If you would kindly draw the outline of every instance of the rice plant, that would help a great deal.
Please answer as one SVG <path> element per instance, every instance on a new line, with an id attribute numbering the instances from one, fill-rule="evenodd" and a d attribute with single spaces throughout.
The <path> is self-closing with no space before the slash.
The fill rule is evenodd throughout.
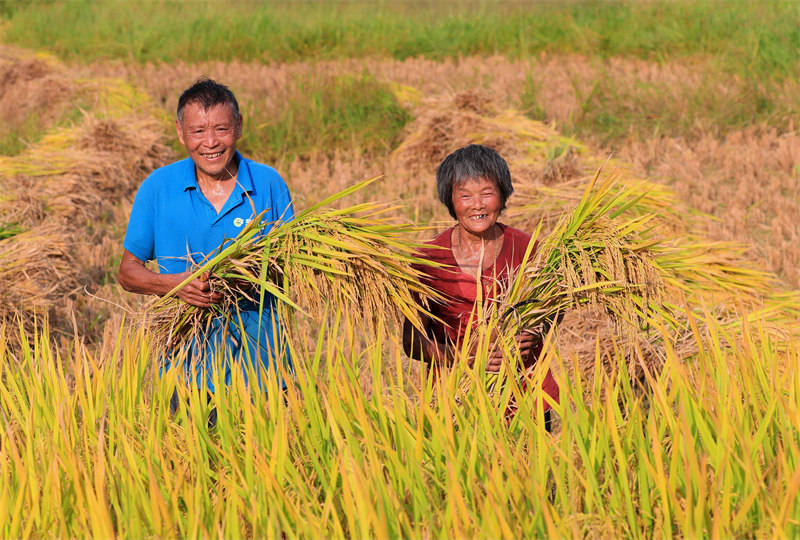
<path id="1" fill-rule="evenodd" d="M 171 375 L 156 376 L 153 344 L 145 333 L 123 329 L 108 356 L 98 357 L 77 343 L 59 355 L 45 328 L 11 349 L 0 337 L 0 532 L 4 537 L 85 536 L 416 537 L 698 537 L 795 536 L 799 533 L 800 438 L 796 420 L 800 411 L 800 353 L 795 342 L 781 352 L 760 327 L 746 324 L 738 334 L 727 333 L 709 313 L 705 332 L 693 336 L 702 346 L 691 363 L 680 361 L 669 349 L 661 371 L 647 371 L 651 391 L 646 397 L 634 391 L 625 375 L 627 363 L 641 360 L 618 351 L 594 360 L 613 366 L 589 379 L 550 346 L 540 360 L 560 373 L 562 404 L 556 407 L 559 428 L 549 435 L 533 413 L 539 396 L 530 392 L 519 396 L 519 413 L 508 423 L 496 399 L 477 384 L 469 395 L 457 401 L 455 391 L 459 377 L 481 378 L 480 372 L 458 365 L 451 374 L 435 381 L 404 368 L 401 349 L 385 341 L 387 328 L 378 330 L 372 343 L 362 346 L 359 327 L 343 313 L 293 345 L 298 377 L 284 394 L 247 386 L 240 375 L 209 401 Z M 168 411 L 168 398 L 176 384 L 184 407 L 172 418 Z M 218 411 L 218 427 L 209 431 L 204 418 L 214 406 Z M 374 383 L 371 392 L 364 392 L 358 365 Z M 17 330 L 6 326 L 0 336 Z"/>
<path id="2" fill-rule="evenodd" d="M 691 325 L 700 318 L 705 325 L 709 317 L 697 317 L 700 313 L 713 316 L 717 325 L 733 335 L 739 335 L 743 312 L 750 323 L 758 323 L 778 341 L 796 335 L 794 323 L 799 306 L 796 294 L 774 294 L 775 277 L 749 265 L 740 246 L 724 242 L 707 242 L 692 234 L 679 235 L 682 226 L 674 206 L 667 205 L 642 182 L 626 182 L 612 174 L 603 178 L 600 170 L 573 199 L 576 188 L 564 190 L 561 197 L 537 198 L 539 216 L 546 217 L 552 208 L 564 208 L 572 198 L 574 206 L 544 235 L 542 221 L 535 231 L 521 268 L 511 283 L 500 290 L 497 299 L 480 301 L 475 317 L 483 331 L 468 332 L 461 354 L 466 356 L 500 346 L 509 361 L 498 376 L 489 375 L 487 381 L 492 394 L 519 395 L 516 386 L 522 375 L 515 366 L 515 337 L 521 332 L 537 332 L 543 340 L 550 339 L 549 330 L 567 312 L 585 306 L 596 306 L 609 315 L 616 328 L 616 347 L 632 358 L 639 355 L 640 362 L 629 365 L 631 383 L 640 386 L 646 382 L 643 370 L 659 373 L 668 354 L 687 360 L 698 353 L 697 329 Z M 591 359 L 584 358 L 579 368 L 589 375 L 597 369 Z M 459 391 L 465 394 L 473 391 L 474 380 L 462 379 Z M 611 368 L 603 362 L 604 372 Z"/>
<path id="3" fill-rule="evenodd" d="M 504 319 L 521 328 L 534 328 L 544 323 L 551 325 L 562 312 L 581 304 L 602 302 L 604 307 L 618 319 L 639 326 L 645 326 L 654 312 L 671 319 L 670 315 L 664 308 L 664 281 L 652 261 L 651 252 L 641 233 L 651 228 L 654 215 L 646 214 L 627 219 L 618 219 L 621 214 L 636 201 L 631 190 L 616 185 L 613 176 L 598 185 L 599 171 L 586 188 L 584 195 L 572 211 L 565 215 L 543 242 L 529 264 L 525 263 L 501 301 Z M 532 250 L 538 239 L 538 231 L 528 248 Z"/>

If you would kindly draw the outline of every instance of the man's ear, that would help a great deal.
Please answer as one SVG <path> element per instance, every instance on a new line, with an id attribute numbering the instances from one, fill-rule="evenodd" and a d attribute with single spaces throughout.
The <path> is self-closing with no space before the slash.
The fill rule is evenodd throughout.
<path id="1" fill-rule="evenodd" d="M 241 137 L 243 132 L 243 117 L 240 113 L 239 115 L 235 130 L 235 138 L 237 139 Z"/>
<path id="2" fill-rule="evenodd" d="M 181 144 L 185 146 L 185 142 L 184 141 L 182 125 L 178 119 L 175 119 L 175 124 L 177 136 Z"/>

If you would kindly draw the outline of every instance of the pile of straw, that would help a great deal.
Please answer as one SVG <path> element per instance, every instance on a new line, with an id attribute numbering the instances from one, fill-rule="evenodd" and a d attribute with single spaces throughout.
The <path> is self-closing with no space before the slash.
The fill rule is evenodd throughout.
<path id="1" fill-rule="evenodd" d="M 4 47 L 0 52 L 0 70 L 4 69 L 6 76 L 14 75 L 14 92 L 2 97 L 2 107 L 9 107 L 27 91 L 35 95 L 44 86 L 55 80 L 62 81 L 54 87 L 68 89 L 68 96 L 78 96 L 91 107 L 73 125 L 49 128 L 38 142 L 32 142 L 20 155 L 0 156 L 0 288 L 5 291 L 0 309 L 0 322 L 21 318 L 28 324 L 37 316 L 49 315 L 51 329 L 72 335 L 76 331 L 89 339 L 103 328 L 99 323 L 109 316 L 110 306 L 85 293 L 99 293 L 103 296 L 112 296 L 110 286 L 104 286 L 121 251 L 121 231 L 117 224 L 122 221 L 138 184 L 153 169 L 168 162 L 174 155 L 163 142 L 163 122 L 154 105 L 147 103 L 145 96 L 123 81 L 78 78 L 51 59 L 42 60 Z M 27 107 L 25 100 L 20 100 L 19 107 Z M 44 106 L 41 115 L 50 114 Z"/>
<path id="2" fill-rule="evenodd" d="M 0 117 L 4 119 L 0 127 L 0 138 L 6 135 L 14 128 L 30 120 L 42 126 L 50 126 L 59 118 L 75 99 L 79 89 L 72 81 L 65 67 L 59 64 L 55 58 L 45 53 L 29 53 L 10 46 L 0 45 Z"/>

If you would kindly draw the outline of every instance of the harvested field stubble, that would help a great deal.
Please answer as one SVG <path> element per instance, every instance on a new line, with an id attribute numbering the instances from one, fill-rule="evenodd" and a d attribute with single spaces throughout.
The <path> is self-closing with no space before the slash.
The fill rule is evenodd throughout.
<path id="1" fill-rule="evenodd" d="M 576 54 L 543 54 L 523 61 L 497 56 L 434 60 L 411 58 L 403 60 L 358 59 L 270 64 L 209 62 L 192 65 L 180 62 L 166 64 L 102 63 L 93 68 L 98 73 L 135 79 L 172 113 L 177 94 L 202 72 L 231 84 L 243 102 L 258 102 L 266 119 L 277 114 L 297 79 L 368 72 L 378 80 L 400 85 L 394 92 L 417 120 L 407 127 L 407 133 L 416 133 L 424 119 L 433 120 L 435 109 L 447 127 L 441 126 L 419 158 L 407 156 L 412 168 L 398 167 L 379 150 L 365 154 L 356 148 L 332 152 L 312 151 L 307 158 L 276 164 L 287 177 L 297 201 L 313 201 L 342 189 L 343 179 L 366 178 L 383 173 L 398 181 L 386 183 L 385 198 L 406 200 L 409 217 L 420 223 L 448 219 L 435 198 L 433 184 L 434 160 L 445 146 L 468 140 L 469 131 L 458 132 L 447 105 L 454 95 L 470 92 L 490 99 L 493 110 L 541 111 L 539 116 L 562 133 L 579 133 L 582 141 L 608 148 L 597 156 L 614 155 L 634 168 L 637 176 L 668 184 L 688 206 L 705 211 L 721 219 L 705 226 L 714 239 L 733 239 L 753 247 L 753 257 L 764 261 L 791 286 L 800 286 L 798 237 L 800 224 L 788 216 L 798 215 L 797 144 L 792 121 L 796 111 L 797 82 L 789 78 L 779 82 L 759 78 L 759 86 L 716 65 L 713 57 L 696 57 L 690 60 L 656 62 L 627 58 L 598 59 Z M 531 173 L 534 181 L 555 184 L 595 172 L 581 165 L 573 143 L 552 142 L 544 162 L 537 163 L 541 170 L 513 171 L 515 178 Z M 504 142 L 507 131 L 486 142 Z M 504 151 L 519 152 L 514 144 L 505 143 Z M 742 127 L 754 122 L 765 124 L 765 128 Z M 246 123 L 264 121 L 245 118 Z"/>
<path id="2" fill-rule="evenodd" d="M 586 177 L 607 161 L 605 152 L 590 152 L 583 144 L 515 111 L 527 85 L 534 79 L 538 87 L 535 96 L 546 117 L 566 126 L 594 107 L 607 107 L 612 96 L 591 91 L 598 79 L 621 83 L 616 98 L 626 97 L 629 109 L 645 119 L 647 99 L 629 100 L 644 83 L 646 98 L 655 88 L 684 86 L 684 93 L 675 102 L 655 101 L 680 116 L 688 111 L 700 112 L 687 105 L 696 94 L 710 87 L 710 79 L 702 74 L 710 64 L 682 66 L 675 63 L 656 64 L 638 60 L 613 59 L 603 63 L 578 56 L 546 55 L 526 61 L 511 61 L 503 57 L 467 58 L 437 62 L 422 59 L 392 60 L 352 60 L 260 65 L 237 62 L 223 63 L 148 65 L 109 63 L 92 66 L 93 80 L 109 80 L 108 76 L 123 76 L 138 81 L 172 116 L 175 96 L 202 72 L 229 83 L 244 104 L 259 104 L 248 111 L 257 116 L 244 120 L 255 125 L 277 115 L 299 89 L 297 81 L 328 80 L 365 72 L 377 82 L 390 85 L 398 101 L 414 115 L 415 120 L 407 126 L 404 140 L 390 156 L 379 149 L 354 146 L 335 149 L 311 149 L 305 156 L 292 159 L 279 156 L 277 166 L 287 177 L 298 208 L 344 188 L 351 180 L 385 173 L 391 181 L 381 183 L 380 194 L 366 190 L 355 197 L 355 202 L 378 199 L 404 201 L 406 217 L 422 223 L 438 223 L 440 228 L 450 221 L 444 209 L 436 200 L 433 179 L 435 166 L 453 148 L 473 141 L 495 146 L 509 161 L 519 194 L 512 198 L 507 221 L 530 229 L 534 224 L 533 213 L 526 218 L 513 210 L 533 191 L 527 188 L 548 185 L 555 187 Z M 633 151 L 624 153 L 640 177 L 655 161 L 644 163 L 635 157 L 643 152 L 632 144 Z M 69 207 L 70 199 L 90 207 L 97 205 L 72 189 L 60 195 Z M 636 176 L 631 168 L 617 161 L 608 167 L 622 168 L 630 181 Z M 673 189 L 691 184 L 687 178 L 675 178 Z M 699 116 L 695 136 L 709 126 Z M 47 209 L 33 206 L 34 214 L 41 216 Z M 731 95 L 733 102 L 738 96 L 735 83 Z M 141 170 L 133 185 L 145 176 Z M 760 152 L 752 152 L 756 164 Z"/>
<path id="3" fill-rule="evenodd" d="M 345 187 L 343 180 L 385 173 L 392 181 L 383 183 L 381 194 L 364 194 L 405 202 L 407 215 L 416 222 L 433 223 L 440 231 L 451 220 L 436 199 L 434 185 L 435 166 L 453 149 L 475 141 L 496 147 L 509 162 L 518 192 L 511 200 L 507 221 L 530 231 L 542 216 L 551 222 L 570 205 L 549 206 L 563 196 L 568 199 L 573 185 L 580 192 L 580 184 L 601 165 L 622 175 L 626 186 L 639 181 L 663 220 L 659 223 L 663 234 L 677 237 L 690 231 L 698 238 L 720 227 L 720 223 L 702 219 L 684 221 L 696 204 L 682 200 L 681 193 L 697 181 L 697 174 L 673 175 L 670 188 L 640 180 L 657 163 L 682 164 L 680 155 L 659 162 L 657 152 L 650 154 L 654 161 L 641 164 L 642 149 L 628 142 L 619 155 L 633 162 L 631 166 L 620 160 L 608 161 L 608 152 L 591 150 L 583 144 L 514 110 L 531 79 L 538 85 L 535 97 L 546 118 L 568 127 L 583 126 L 581 132 L 596 141 L 610 140 L 597 114 L 604 110 L 613 111 L 624 122 L 630 122 L 635 131 L 612 134 L 630 142 L 661 124 L 661 131 L 690 132 L 689 141 L 701 136 L 717 141 L 718 119 L 737 116 L 727 105 L 738 103 L 748 91 L 744 82 L 701 61 L 694 65 L 616 59 L 600 62 L 579 56 L 550 56 L 523 62 L 497 57 L 437 62 L 415 59 L 401 61 L 373 60 L 262 65 L 209 63 L 199 69 L 220 76 L 245 96 L 258 96 L 265 110 L 278 111 L 295 81 L 312 76 L 323 78 L 366 69 L 379 80 L 392 82 L 399 100 L 414 114 L 415 120 L 407 126 L 404 141 L 388 156 L 359 149 L 312 153 L 308 159 L 296 159 L 283 167 L 297 202 L 310 201 Z M 175 98 L 180 88 L 198 72 L 196 66 L 176 65 L 139 67 L 129 64 L 121 68 L 154 85 L 162 101 Z M 750 255 L 732 249 L 731 245 L 718 244 L 692 254 L 695 263 L 727 264 L 751 266 Z M 564 326 L 565 335 L 596 336 L 585 327 L 580 316 L 569 316 Z M 772 99 L 787 111 L 790 81 Z M 601 340 L 609 351 L 614 346 L 612 326 L 606 321 Z M 792 206 L 791 186 L 783 186 L 788 197 L 777 204 Z M 571 337 L 561 344 L 566 347 L 581 346 Z M 748 244 L 752 232 L 734 239 Z M 538 188 L 544 185 L 554 188 L 548 196 Z M 712 238 L 728 240 L 734 237 L 711 233 Z M 704 110 L 710 97 L 716 109 Z M 756 162 L 763 152 L 749 152 Z M 594 327 L 598 317 L 587 316 Z M 757 147 L 767 141 L 750 140 Z M 724 200 L 727 194 L 717 193 L 717 200 Z"/>
<path id="4" fill-rule="evenodd" d="M 795 130 L 783 133 L 765 126 L 754 126 L 743 130 L 730 133 L 722 139 L 707 135 L 693 141 L 679 138 L 665 138 L 628 142 L 623 151 L 642 171 L 648 171 L 650 176 L 668 182 L 687 205 L 716 217 L 715 221 L 707 221 L 707 231 L 712 237 L 749 243 L 753 248 L 753 259 L 764 261 L 789 284 L 796 287 L 800 284 L 800 199 L 800 136 Z"/>

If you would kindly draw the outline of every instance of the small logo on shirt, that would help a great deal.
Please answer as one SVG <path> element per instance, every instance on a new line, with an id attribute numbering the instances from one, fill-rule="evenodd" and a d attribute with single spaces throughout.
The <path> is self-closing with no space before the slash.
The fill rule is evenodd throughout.
<path id="1" fill-rule="evenodd" d="M 240 217 L 236 217 L 233 221 L 234 226 L 238 228 L 239 227 L 240 227 L 244 224 L 244 220 Z"/>

